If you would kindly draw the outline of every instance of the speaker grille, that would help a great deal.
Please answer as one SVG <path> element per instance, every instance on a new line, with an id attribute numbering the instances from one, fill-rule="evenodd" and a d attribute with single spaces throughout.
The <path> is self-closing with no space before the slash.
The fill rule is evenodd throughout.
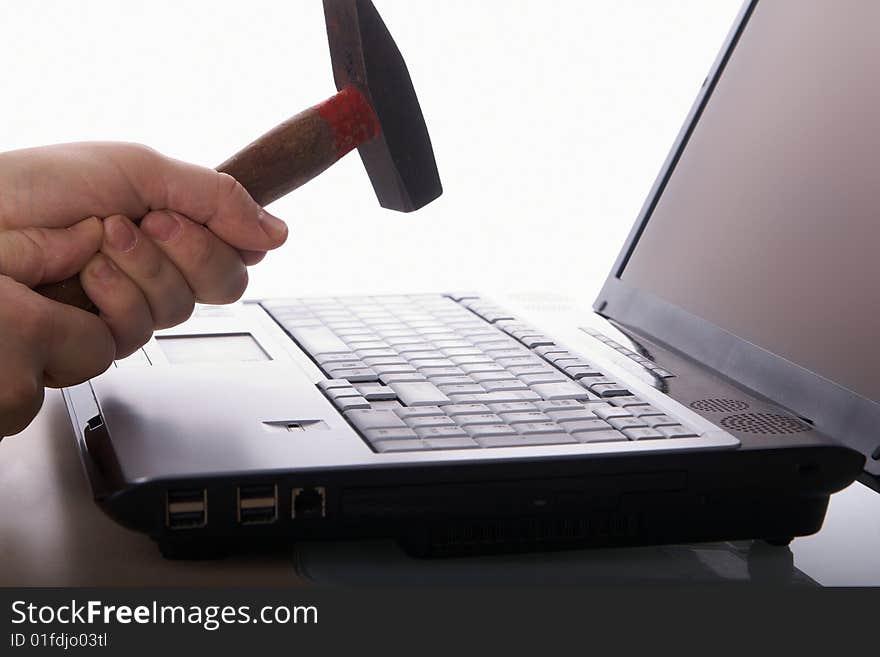
<path id="1" fill-rule="evenodd" d="M 691 402 L 690 406 L 696 410 L 706 412 L 719 412 L 733 413 L 749 409 L 749 404 L 743 400 L 727 399 L 702 399 Z"/>
<path id="2" fill-rule="evenodd" d="M 790 434 L 808 431 L 812 428 L 807 424 L 799 420 L 785 415 L 773 413 L 745 413 L 741 414 L 731 415 L 722 418 L 721 424 L 724 428 L 744 433 L 761 434 Z"/>

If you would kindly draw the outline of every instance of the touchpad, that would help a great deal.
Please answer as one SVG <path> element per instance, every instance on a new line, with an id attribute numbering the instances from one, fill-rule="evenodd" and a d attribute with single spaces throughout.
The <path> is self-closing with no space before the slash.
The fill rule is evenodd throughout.
<path id="1" fill-rule="evenodd" d="M 206 334 L 182 336 L 157 336 L 156 341 L 170 364 L 210 363 L 221 362 L 248 362 L 273 360 L 250 333 L 227 333 L 225 334 Z"/>

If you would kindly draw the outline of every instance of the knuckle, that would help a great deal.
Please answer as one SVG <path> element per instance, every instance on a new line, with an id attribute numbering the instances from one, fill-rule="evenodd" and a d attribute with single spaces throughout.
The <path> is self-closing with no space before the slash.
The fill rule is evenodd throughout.
<path id="1" fill-rule="evenodd" d="M 228 199 L 233 199 L 240 195 L 244 190 L 238 181 L 228 173 L 220 172 L 217 176 L 217 186 L 218 206 Z"/>
<path id="2" fill-rule="evenodd" d="M 127 156 L 136 161 L 149 162 L 154 162 L 162 157 L 160 153 L 147 145 L 135 142 L 124 142 L 118 145 Z"/>
<path id="3" fill-rule="evenodd" d="M 213 242 L 207 228 L 199 225 L 193 225 L 187 240 L 188 259 L 192 268 L 196 270 L 206 268 L 212 260 L 214 253 Z"/>

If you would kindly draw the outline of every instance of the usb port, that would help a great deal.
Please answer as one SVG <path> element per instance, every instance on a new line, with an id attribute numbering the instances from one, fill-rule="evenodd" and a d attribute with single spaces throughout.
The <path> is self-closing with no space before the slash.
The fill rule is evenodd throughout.
<path id="1" fill-rule="evenodd" d="M 301 488 L 294 488 L 292 492 L 292 518 L 297 519 L 318 518 L 322 518 L 326 517 L 326 496 L 324 487 L 305 487 Z"/>
<path id="2" fill-rule="evenodd" d="M 182 529 L 204 527 L 207 521 L 207 494 L 206 489 L 179 489 L 166 491 L 166 526 L 172 529 Z"/>
<path id="3" fill-rule="evenodd" d="M 277 518 L 278 498 L 278 492 L 277 485 L 252 485 L 237 487 L 237 519 L 240 524 L 267 524 L 275 522 Z"/>

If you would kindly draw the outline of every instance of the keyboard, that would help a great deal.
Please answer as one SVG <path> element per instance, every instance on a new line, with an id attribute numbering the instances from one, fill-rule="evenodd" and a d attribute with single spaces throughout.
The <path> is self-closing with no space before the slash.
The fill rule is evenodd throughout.
<path id="1" fill-rule="evenodd" d="M 260 304 L 328 377 L 316 385 L 376 453 L 392 453 L 412 451 L 476 449 L 604 442 L 663 441 L 700 436 L 698 431 L 636 396 L 592 364 L 483 298 L 465 295 L 417 295 L 299 299 L 264 302 Z"/>

